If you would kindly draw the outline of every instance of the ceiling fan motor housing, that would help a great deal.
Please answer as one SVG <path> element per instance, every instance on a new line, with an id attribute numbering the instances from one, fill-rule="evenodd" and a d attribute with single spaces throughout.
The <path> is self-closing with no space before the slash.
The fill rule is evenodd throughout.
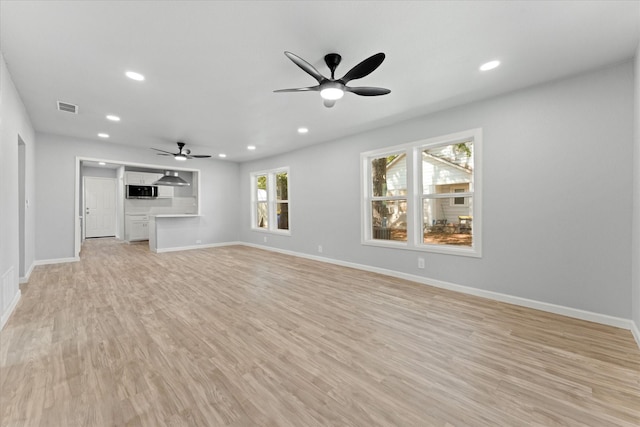
<path id="1" fill-rule="evenodd" d="M 331 53 L 326 55 L 325 55 L 324 59 L 326 64 L 330 70 L 331 72 L 331 79 L 335 79 L 335 71 L 341 61 L 341 57 L 339 54 L 335 53 Z"/>

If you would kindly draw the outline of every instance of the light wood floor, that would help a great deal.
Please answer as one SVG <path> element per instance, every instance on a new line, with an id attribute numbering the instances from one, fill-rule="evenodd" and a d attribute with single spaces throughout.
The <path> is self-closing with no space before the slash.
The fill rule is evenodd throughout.
<path id="1" fill-rule="evenodd" d="M 128 245 L 112 240 L 86 241 L 80 262 L 36 267 L 16 310 L 0 335 L 0 425 L 5 426 L 271 426 L 578 426 L 640 426 L 640 354 L 631 332 L 433 288 L 397 279 L 240 246 L 160 254 L 149 253 L 145 244 Z"/>

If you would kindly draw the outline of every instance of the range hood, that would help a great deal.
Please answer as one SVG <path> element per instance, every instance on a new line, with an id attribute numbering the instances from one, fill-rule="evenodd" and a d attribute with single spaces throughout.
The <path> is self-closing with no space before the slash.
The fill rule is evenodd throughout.
<path id="1" fill-rule="evenodd" d="M 191 184 L 178 176 L 178 172 L 172 171 L 165 171 L 165 175 L 161 178 L 153 183 L 153 185 L 174 186 L 188 186 Z"/>

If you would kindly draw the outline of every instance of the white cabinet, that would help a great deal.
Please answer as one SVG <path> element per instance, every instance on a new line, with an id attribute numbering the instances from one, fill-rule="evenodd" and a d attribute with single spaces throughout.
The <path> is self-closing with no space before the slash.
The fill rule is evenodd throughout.
<path id="1" fill-rule="evenodd" d="M 172 198 L 174 195 L 174 187 L 170 186 L 162 185 L 158 185 L 158 198 Z"/>
<path id="2" fill-rule="evenodd" d="M 130 241 L 147 240 L 149 239 L 149 216 L 144 214 L 137 215 L 129 214 L 126 216 L 125 229 L 126 240 Z"/>
<path id="3" fill-rule="evenodd" d="M 125 177 L 125 185 L 152 185 L 156 181 L 163 176 L 162 174 L 139 172 L 126 172 Z"/>

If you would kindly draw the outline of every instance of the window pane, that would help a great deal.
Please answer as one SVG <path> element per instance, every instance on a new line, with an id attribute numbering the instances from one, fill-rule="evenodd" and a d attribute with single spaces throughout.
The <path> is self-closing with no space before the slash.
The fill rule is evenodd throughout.
<path id="1" fill-rule="evenodd" d="M 278 200 L 288 200 L 288 175 L 286 172 L 276 173 L 276 196 Z"/>
<path id="2" fill-rule="evenodd" d="M 288 203 L 277 203 L 277 228 L 283 230 L 289 230 L 288 217 Z"/>
<path id="3" fill-rule="evenodd" d="M 261 202 L 257 204 L 257 213 L 256 217 L 257 221 L 257 227 L 262 228 L 268 228 L 268 210 L 267 203 Z"/>
<path id="4" fill-rule="evenodd" d="M 472 246 L 472 197 L 461 197 L 465 202 L 461 205 L 457 205 L 448 198 L 427 198 L 423 199 L 423 243 L 428 244 Z"/>
<path id="5" fill-rule="evenodd" d="M 372 195 L 375 197 L 382 197 L 406 195 L 407 191 L 407 181 L 406 176 L 407 172 L 406 163 L 406 155 L 402 154 L 376 158 L 371 161 L 372 183 Z"/>
<path id="6" fill-rule="evenodd" d="M 436 147 L 423 150 L 422 155 L 423 194 L 445 193 L 454 192 L 453 186 L 459 187 L 460 184 L 467 184 L 467 186 L 472 182 L 473 172 L 473 142 L 465 142 L 461 143 Z M 463 191 L 472 191 L 469 187 Z"/>
<path id="7" fill-rule="evenodd" d="M 267 201 L 267 178 L 266 174 L 261 176 L 257 176 L 255 177 L 256 181 L 255 186 L 257 192 L 256 196 L 256 200 L 261 201 Z"/>
<path id="8" fill-rule="evenodd" d="M 407 201 L 405 200 L 372 201 L 372 235 L 373 239 L 395 240 L 400 241 L 407 241 L 407 228 L 406 217 Z"/>

